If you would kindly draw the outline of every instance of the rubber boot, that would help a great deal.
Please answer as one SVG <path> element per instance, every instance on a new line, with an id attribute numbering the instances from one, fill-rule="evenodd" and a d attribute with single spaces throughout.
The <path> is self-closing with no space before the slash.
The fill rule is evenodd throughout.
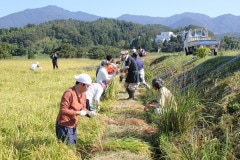
<path id="1" fill-rule="evenodd" d="M 127 100 L 132 98 L 131 92 L 129 88 L 126 88 L 126 90 L 129 96 L 127 99 Z"/>
<path id="2" fill-rule="evenodd" d="M 122 82 L 124 77 L 122 76 L 124 75 L 120 75 L 119 79 L 120 77 L 119 81 L 120 79 L 120 82 Z"/>
<path id="3" fill-rule="evenodd" d="M 131 94 L 130 92 L 132 98 L 130 99 L 135 100 L 136 100 L 135 95 L 134 97 L 135 93 L 135 90 L 130 90 Z"/>
<path id="4" fill-rule="evenodd" d="M 135 100 L 134 96 L 135 92 L 135 90 L 128 89 L 129 91 L 128 90 L 129 94 L 129 98 L 127 99 L 131 100 L 129 99 L 134 100 Z"/>

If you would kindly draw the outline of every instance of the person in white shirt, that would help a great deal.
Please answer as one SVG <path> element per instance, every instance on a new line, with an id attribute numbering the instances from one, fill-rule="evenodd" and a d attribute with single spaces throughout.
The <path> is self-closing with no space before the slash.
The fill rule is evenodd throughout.
<path id="1" fill-rule="evenodd" d="M 101 66 L 97 72 L 96 82 L 98 82 L 96 83 L 102 82 L 106 85 L 108 84 L 111 79 L 115 76 L 115 74 L 111 74 L 109 75 L 107 71 L 107 68 L 110 63 L 106 60 L 104 60 L 101 62 Z"/>
<path id="2" fill-rule="evenodd" d="M 88 110 L 93 111 L 93 110 L 98 111 L 100 110 L 100 99 L 103 93 L 105 88 L 106 88 L 106 85 L 104 83 L 100 82 L 98 83 L 93 83 L 91 84 L 86 92 L 86 100 L 87 98 L 86 106 Z"/>
<path id="3" fill-rule="evenodd" d="M 36 62 L 32 64 L 29 69 L 33 71 L 36 71 L 34 70 L 38 69 L 42 70 L 42 66 L 41 68 L 39 62 Z"/>

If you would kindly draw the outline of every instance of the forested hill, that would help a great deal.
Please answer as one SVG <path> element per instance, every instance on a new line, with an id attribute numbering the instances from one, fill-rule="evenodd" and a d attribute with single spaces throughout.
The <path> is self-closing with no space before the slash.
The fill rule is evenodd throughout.
<path id="1" fill-rule="evenodd" d="M 33 58 L 37 54 L 50 54 L 51 52 L 58 51 L 60 58 L 75 58 L 84 57 L 98 59 L 102 59 L 107 54 L 114 54 L 113 56 L 117 57 L 120 51 L 135 48 L 142 47 L 149 52 L 157 52 L 160 48 L 161 51 L 170 53 L 183 51 L 183 42 L 181 36 L 184 30 L 189 30 L 187 29 L 201 26 L 191 25 L 177 28 L 173 28 L 159 24 L 142 24 L 130 22 L 130 21 L 105 18 L 100 18 L 93 15 L 86 14 L 83 16 L 87 19 L 77 20 L 77 17 L 69 18 L 74 14 L 54 6 L 48 6 L 48 7 L 32 10 L 26 10 L 22 13 L 28 12 L 27 16 L 35 15 L 34 19 L 38 19 L 36 12 L 42 16 L 49 16 L 49 20 L 55 19 L 53 12 L 66 15 L 62 19 L 50 21 L 38 24 L 34 24 L 30 23 L 23 27 L 11 27 L 8 29 L 4 28 L 0 29 L 0 59 L 5 59 L 10 58 L 13 56 L 18 56 L 27 55 L 29 59 Z M 230 36 L 234 37 L 229 37 L 230 34 L 218 36 L 218 40 L 222 40 L 220 47 L 225 50 L 240 49 L 239 37 L 235 40 L 236 34 Z M 156 35 L 158 35 L 164 31 L 172 31 L 178 37 L 171 37 L 171 41 L 159 42 L 155 42 Z M 212 31 L 208 29 L 210 37 L 215 37 Z M 22 17 L 19 17 L 18 21 L 21 21 Z M 0 17 L 0 24 L 2 24 L 1 19 Z M 51 12 L 49 12 L 49 8 L 51 8 Z M 176 17 L 181 17 L 180 15 Z"/>
<path id="2" fill-rule="evenodd" d="M 188 30 L 190 28 L 198 28 L 198 26 L 189 25 L 183 28 L 173 29 L 169 27 L 161 25 L 144 25 L 118 20 L 105 18 L 90 22 L 68 19 L 70 20 L 57 20 L 51 21 L 38 25 L 30 24 L 22 28 L 0 29 L 0 59 L 5 59 L 10 58 L 13 56 L 18 56 L 27 55 L 29 59 L 33 58 L 37 54 L 50 54 L 53 52 L 57 51 L 60 58 L 77 58 L 84 57 L 98 59 L 103 59 L 108 53 L 118 58 L 120 50 L 127 50 L 141 46 L 143 48 L 148 52 L 157 52 L 159 48 L 161 51 L 170 53 L 183 51 L 183 45 L 182 34 L 184 30 Z M 221 41 L 221 48 L 226 50 L 239 49 L 240 47 L 240 43 L 232 37 L 224 37 Z M 161 42 L 155 41 L 156 35 L 157 35 L 164 31 L 173 31 L 178 37 L 173 37 L 168 41 Z M 209 31 L 210 37 L 214 37 L 213 32 Z"/>
<path id="3" fill-rule="evenodd" d="M 104 46 L 107 50 L 111 50 L 112 53 L 119 53 L 121 49 L 127 49 L 140 46 L 144 47 L 147 51 L 158 47 L 153 45 L 153 41 L 156 35 L 160 33 L 161 31 L 172 30 L 171 28 L 161 25 L 142 25 L 118 20 L 110 19 L 100 19 L 92 22 L 87 22 L 76 20 L 59 20 L 51 21 L 37 25 L 30 24 L 22 28 L 0 29 L 0 44 L 7 44 L 8 51 L 13 55 L 25 55 L 29 52 L 33 53 L 37 53 L 48 54 L 54 50 L 59 49 L 63 49 L 60 55 L 66 58 L 77 57 L 83 56 L 82 54 L 87 53 L 96 53 L 101 56 L 96 58 L 102 58 L 102 53 L 107 51 L 105 50 L 101 51 L 96 51 L 93 47 L 93 50 L 83 50 L 89 47 L 100 46 Z M 63 53 L 65 48 L 66 53 Z M 108 45 L 111 48 L 107 48 Z"/>

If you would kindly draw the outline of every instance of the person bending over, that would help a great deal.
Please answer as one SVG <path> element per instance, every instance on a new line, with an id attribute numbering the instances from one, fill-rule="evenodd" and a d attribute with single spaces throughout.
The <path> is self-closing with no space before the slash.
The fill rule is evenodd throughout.
<path id="1" fill-rule="evenodd" d="M 166 107 L 174 107 L 176 110 L 176 103 L 174 99 L 174 97 L 171 92 L 167 88 L 163 86 L 164 82 L 163 80 L 159 78 L 156 78 L 152 80 L 152 89 L 158 92 L 158 98 L 151 101 L 147 103 L 144 109 L 146 111 L 150 110 L 148 109 L 153 109 L 155 114 L 161 114 L 165 111 Z"/>
<path id="2" fill-rule="evenodd" d="M 79 119 L 79 117 L 86 116 L 90 117 L 94 116 L 94 113 L 88 110 L 87 111 L 86 104 L 86 93 L 85 93 L 91 84 L 92 82 L 91 77 L 87 74 L 83 73 L 75 77 L 76 82 L 74 86 L 66 90 L 63 94 L 61 99 L 59 112 L 57 117 L 56 120 L 56 135 L 59 141 L 60 141 L 67 144 L 68 145 L 75 145 L 77 141 L 77 126 Z"/>

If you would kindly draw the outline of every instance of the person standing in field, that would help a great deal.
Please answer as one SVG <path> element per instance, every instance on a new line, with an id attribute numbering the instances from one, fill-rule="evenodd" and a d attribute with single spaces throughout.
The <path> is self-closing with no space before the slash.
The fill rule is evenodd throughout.
<path id="1" fill-rule="evenodd" d="M 120 60 L 121 64 L 120 62 L 119 65 L 120 70 L 119 68 L 120 76 L 119 74 L 120 81 L 121 83 L 124 79 L 125 78 L 126 78 L 127 73 L 126 75 L 127 71 L 128 70 L 123 69 L 125 68 L 125 60 L 122 59 L 122 54 L 125 54 L 127 57 L 128 53 L 127 51 L 121 51 L 120 53 L 120 57 L 121 61 Z"/>
<path id="2" fill-rule="evenodd" d="M 147 103 L 144 109 L 146 111 L 150 110 L 148 109 L 153 109 L 155 114 L 159 114 L 159 115 L 165 112 L 163 111 L 166 111 L 166 107 L 171 107 L 177 110 L 177 106 L 173 96 L 171 92 L 167 88 L 163 86 L 164 82 L 163 80 L 159 78 L 156 78 L 152 80 L 152 86 L 153 90 L 157 91 L 158 93 L 158 98 L 150 101 L 150 102 Z"/>
<path id="3" fill-rule="evenodd" d="M 106 87 L 106 85 L 104 83 L 100 82 L 98 83 L 92 83 L 86 92 L 86 100 L 87 98 L 86 106 L 88 110 L 93 111 L 95 110 L 98 111 L 100 110 L 100 99 Z"/>
<path id="4" fill-rule="evenodd" d="M 143 57 L 147 56 L 147 52 L 145 51 L 146 50 L 141 47 L 138 47 L 138 51 L 139 57 Z"/>
<path id="5" fill-rule="evenodd" d="M 144 85 L 149 89 L 150 89 L 150 87 L 145 80 L 145 76 L 144 65 L 143 61 L 137 56 L 137 52 L 136 49 L 133 49 L 132 52 L 132 56 L 136 63 L 137 63 L 139 74 L 139 84 L 143 84 Z"/>
<path id="6" fill-rule="evenodd" d="M 124 85 L 129 96 L 127 99 L 130 100 L 135 100 L 135 97 L 134 97 L 136 89 L 137 89 L 139 81 L 138 68 L 136 63 L 134 59 L 130 56 L 128 54 L 126 51 L 122 51 L 120 54 L 122 60 L 124 64 L 123 63 L 123 68 L 119 71 L 127 73 L 126 74 L 126 77 Z"/>
<path id="7" fill-rule="evenodd" d="M 36 62 L 32 64 L 29 69 L 33 71 L 36 71 L 34 70 L 38 69 L 42 70 L 42 68 L 39 63 L 40 62 Z"/>
<path id="8" fill-rule="evenodd" d="M 56 52 L 52 53 L 52 55 L 50 57 L 52 60 L 53 69 L 57 68 L 58 70 L 58 57 L 57 52 Z"/>
<path id="9" fill-rule="evenodd" d="M 68 89 L 63 93 L 60 104 L 60 108 L 56 121 L 56 133 L 57 139 L 64 143 L 68 145 L 72 145 L 76 144 L 77 138 L 77 126 L 79 118 L 79 116 L 87 116 L 91 117 L 95 115 L 94 113 L 88 110 L 87 111 L 86 104 L 86 93 L 85 93 L 89 87 L 92 83 L 92 79 L 91 78 L 88 74 L 83 73 L 75 77 L 76 82 L 74 86 Z"/>

